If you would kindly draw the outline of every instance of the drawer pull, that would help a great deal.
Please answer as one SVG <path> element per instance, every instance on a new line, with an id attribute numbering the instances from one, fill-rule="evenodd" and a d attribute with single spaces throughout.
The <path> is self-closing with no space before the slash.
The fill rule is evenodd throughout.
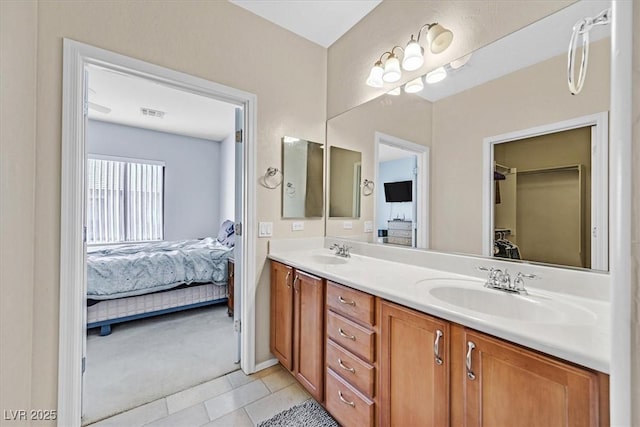
<path id="1" fill-rule="evenodd" d="M 342 392 L 340 391 L 338 391 L 338 394 L 340 399 L 343 403 L 352 406 L 350 407 L 355 407 L 355 403 L 353 401 L 349 401 L 344 398 Z"/>
<path id="2" fill-rule="evenodd" d="M 466 363 L 467 377 L 471 380 L 475 380 L 476 377 L 472 370 L 472 350 L 475 349 L 475 345 L 472 341 L 468 341 L 468 349 L 466 357 Z"/>
<path id="3" fill-rule="evenodd" d="M 443 361 L 441 357 L 440 358 L 439 346 L 440 340 L 443 336 L 443 332 L 440 330 L 436 330 L 436 336 L 434 344 L 434 349 L 435 363 L 438 365 L 442 365 Z"/>
<path id="4" fill-rule="evenodd" d="M 296 292 L 298 292 L 298 287 L 297 289 L 296 284 L 299 280 L 299 276 L 297 275 L 296 275 L 293 282 L 293 287 Z"/>
<path id="5" fill-rule="evenodd" d="M 356 341 L 356 337 L 355 336 L 346 334 L 342 329 L 343 328 L 338 328 L 338 330 L 339 334 L 343 337 L 351 340 Z"/>
<path id="6" fill-rule="evenodd" d="M 354 306 L 355 308 L 356 302 L 352 300 L 351 301 L 347 300 L 345 300 L 342 296 L 338 296 L 338 299 L 340 303 Z"/>
<path id="7" fill-rule="evenodd" d="M 341 359 L 342 358 L 338 358 L 338 363 L 340 367 L 344 370 L 348 371 L 355 374 L 355 369 L 352 367 L 348 367 L 345 365 L 343 363 Z"/>
<path id="8" fill-rule="evenodd" d="M 287 288 L 290 289 L 291 287 L 290 282 L 289 284 L 289 279 L 291 275 L 291 271 L 290 269 L 287 273 L 285 280 L 286 285 L 287 283 Z"/>

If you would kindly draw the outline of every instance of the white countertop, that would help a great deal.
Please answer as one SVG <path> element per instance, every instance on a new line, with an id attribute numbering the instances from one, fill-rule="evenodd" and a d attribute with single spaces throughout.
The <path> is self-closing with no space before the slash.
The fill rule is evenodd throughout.
<path id="1" fill-rule="evenodd" d="M 610 306 L 608 302 L 528 287 L 529 296 L 513 295 L 485 288 L 484 281 L 474 277 L 408 264 L 354 254 L 343 263 L 333 264 L 333 251 L 323 248 L 286 250 L 281 247 L 270 251 L 269 258 L 344 285 L 378 296 L 382 298 L 477 330 L 604 373 L 609 373 L 610 335 Z M 466 301 L 478 309 L 465 308 L 457 304 L 448 303 L 430 293 L 436 287 L 450 286 L 471 289 L 471 294 L 499 301 L 494 310 L 511 313 L 504 316 L 496 315 L 490 304 L 478 306 L 478 301 Z M 533 320 L 518 320 L 518 311 L 515 299 L 521 299 L 525 308 L 530 307 L 539 315 Z M 492 293 L 492 295 L 480 294 L 475 291 Z M 544 316 L 547 309 L 552 316 Z M 516 307 L 515 311 L 506 307 Z"/>

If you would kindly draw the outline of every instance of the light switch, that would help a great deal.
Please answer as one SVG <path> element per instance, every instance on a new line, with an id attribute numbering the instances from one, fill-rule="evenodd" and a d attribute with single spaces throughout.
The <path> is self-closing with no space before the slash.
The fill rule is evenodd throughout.
<path id="1" fill-rule="evenodd" d="M 296 221 L 292 223 L 292 231 L 300 231 L 304 230 L 304 222 L 302 221 Z"/>
<path id="2" fill-rule="evenodd" d="M 344 221 L 343 224 L 343 229 L 351 229 L 353 228 L 353 224 L 352 221 Z"/>
<path id="3" fill-rule="evenodd" d="M 272 237 L 273 229 L 273 223 L 271 222 L 259 222 L 259 232 L 258 237 Z"/>
<path id="4" fill-rule="evenodd" d="M 373 231 L 373 222 L 371 221 L 365 221 L 364 224 L 364 231 L 365 233 L 369 233 Z"/>

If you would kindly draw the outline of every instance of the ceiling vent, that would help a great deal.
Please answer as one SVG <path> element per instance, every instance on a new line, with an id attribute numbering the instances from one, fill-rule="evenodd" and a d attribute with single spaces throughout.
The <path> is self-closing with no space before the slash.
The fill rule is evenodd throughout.
<path id="1" fill-rule="evenodd" d="M 141 107 L 141 112 L 144 116 L 160 118 L 161 119 L 165 116 L 165 112 L 158 110 L 151 109 L 149 108 Z"/>

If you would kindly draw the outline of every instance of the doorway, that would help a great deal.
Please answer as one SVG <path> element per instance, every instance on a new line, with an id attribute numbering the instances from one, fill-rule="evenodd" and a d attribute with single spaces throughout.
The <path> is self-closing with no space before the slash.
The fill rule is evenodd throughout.
<path id="1" fill-rule="evenodd" d="M 88 104 L 85 137 L 87 156 L 86 174 L 87 198 L 87 334 L 83 388 L 83 423 L 88 424 L 221 376 L 238 369 L 240 357 L 237 353 L 239 337 L 233 326 L 233 276 L 235 236 L 235 160 L 236 108 L 242 120 L 242 107 L 103 66 L 89 65 L 85 67 Z"/>
<path id="2" fill-rule="evenodd" d="M 429 247 L 429 169 L 429 148 L 409 141 L 379 132 L 375 132 L 375 166 L 374 181 L 377 185 L 375 192 L 374 226 L 379 241 L 383 243 L 396 244 L 425 249 Z"/>
<path id="3" fill-rule="evenodd" d="M 255 118 L 256 99 L 255 95 L 104 50 L 64 39 L 63 123 L 61 247 L 60 332 L 58 406 L 58 419 L 61 424 L 75 426 L 81 423 L 82 374 L 84 365 L 83 352 L 86 323 L 86 236 L 85 221 L 86 195 L 85 169 L 87 150 L 85 138 L 86 133 L 87 89 L 85 67 L 92 65 L 109 68 L 114 71 L 149 79 L 159 84 L 233 104 L 244 113 L 236 122 L 237 128 L 235 134 L 236 184 L 235 234 L 236 238 L 234 253 L 235 263 L 234 328 L 238 333 L 238 344 L 241 368 L 248 374 L 255 370 L 254 329 L 248 327 L 240 334 L 240 324 L 252 325 L 254 320 L 252 292 L 248 291 L 249 283 L 255 283 L 255 266 L 242 260 L 255 258 L 255 246 L 247 243 L 254 239 L 255 203 Z"/>

